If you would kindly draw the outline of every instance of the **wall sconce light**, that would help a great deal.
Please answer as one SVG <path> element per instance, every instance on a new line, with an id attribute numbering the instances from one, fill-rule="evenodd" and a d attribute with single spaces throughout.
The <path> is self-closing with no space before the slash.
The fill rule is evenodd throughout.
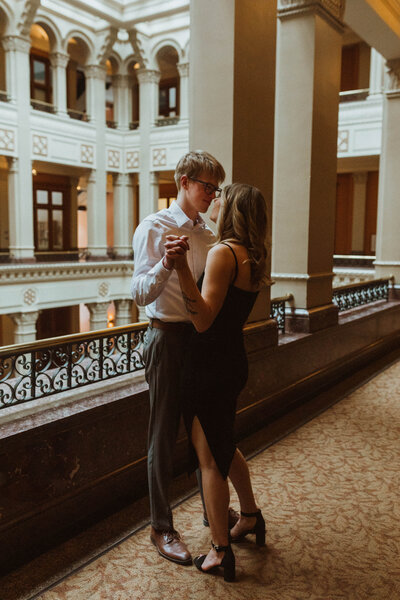
<path id="1" fill-rule="evenodd" d="M 34 168 L 32 168 L 32 175 L 35 176 L 37 175 L 37 170 Z"/>

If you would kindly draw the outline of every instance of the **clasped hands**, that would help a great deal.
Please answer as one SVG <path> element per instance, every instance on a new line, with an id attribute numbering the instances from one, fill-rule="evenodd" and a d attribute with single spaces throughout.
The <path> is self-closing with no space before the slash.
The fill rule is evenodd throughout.
<path id="1" fill-rule="evenodd" d="M 165 244 L 165 254 L 163 260 L 164 267 L 170 270 L 174 268 L 177 270 L 183 269 L 187 264 L 187 252 L 189 249 L 188 236 L 179 236 L 170 234 L 166 236 L 167 241 Z"/>

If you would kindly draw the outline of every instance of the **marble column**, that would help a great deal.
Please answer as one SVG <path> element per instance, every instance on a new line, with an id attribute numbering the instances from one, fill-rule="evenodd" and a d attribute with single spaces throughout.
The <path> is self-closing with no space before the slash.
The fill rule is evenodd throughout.
<path id="1" fill-rule="evenodd" d="M 91 123 L 95 125 L 96 135 L 96 163 L 95 168 L 89 176 L 87 193 L 88 197 L 88 252 L 89 258 L 94 260 L 105 259 L 107 255 L 107 228 L 106 224 L 107 204 L 107 191 L 106 146 L 106 126 L 105 93 L 106 69 L 102 66 L 90 65 L 85 68 L 87 91 L 87 110 Z"/>
<path id="2" fill-rule="evenodd" d="M 59 52 L 55 52 L 50 54 L 50 58 L 53 74 L 53 103 L 55 106 L 57 115 L 66 117 L 68 116 L 67 109 L 67 74 L 66 69 L 71 56 Z"/>
<path id="3" fill-rule="evenodd" d="M 377 225 L 376 256 L 375 266 L 377 278 L 388 277 L 394 274 L 396 287 L 400 287 L 400 237 L 399 233 L 400 213 L 399 191 L 400 187 L 400 170 L 399 166 L 400 146 L 400 58 L 388 61 L 383 104 L 382 147 L 380 161 Z"/>
<path id="4" fill-rule="evenodd" d="M 122 299 L 120 300 L 114 300 L 116 311 L 116 317 L 115 321 L 116 326 L 128 325 L 132 323 L 132 314 L 131 310 L 132 306 L 132 301 L 129 299 Z"/>
<path id="5" fill-rule="evenodd" d="M 98 173 L 97 170 L 91 170 L 87 180 L 87 225 L 88 247 L 88 258 L 94 260 L 99 260 L 107 258 L 107 225 L 106 218 L 107 214 L 106 207 L 106 193 L 104 190 L 104 173 Z M 102 148 L 98 148 L 99 153 Z"/>
<path id="6" fill-rule="evenodd" d="M 140 69 L 137 73 L 139 84 L 139 103 L 140 125 L 140 150 L 139 193 L 140 202 L 139 211 L 139 220 L 152 213 L 158 208 L 158 198 L 155 206 L 153 195 L 154 191 L 154 178 L 151 172 L 150 141 L 150 132 L 158 115 L 158 86 L 160 78 L 160 72 L 153 70 L 148 70 Z"/>
<path id="7" fill-rule="evenodd" d="M 9 315 L 13 321 L 15 325 L 14 336 L 14 343 L 17 344 L 27 343 L 35 341 L 37 336 L 36 327 L 36 323 L 39 315 L 39 311 L 31 311 L 33 312 L 19 313 L 13 313 Z"/>
<path id="8" fill-rule="evenodd" d="M 383 56 L 371 47 L 370 66 L 369 98 L 379 95 L 383 93 L 384 83 L 385 62 Z"/>
<path id="9" fill-rule="evenodd" d="M 130 122 L 131 121 L 132 107 L 131 91 L 132 77 L 126 74 L 120 74 L 112 76 L 112 84 L 114 92 L 114 120 L 118 123 L 118 128 L 124 131 L 128 131 Z"/>
<path id="10" fill-rule="evenodd" d="M 365 218 L 366 208 L 366 202 L 367 182 L 368 172 L 358 172 L 353 174 L 353 207 L 352 230 L 352 252 L 358 254 L 362 254 L 364 249 Z"/>
<path id="11" fill-rule="evenodd" d="M 131 176 L 127 174 L 115 173 L 113 177 L 114 218 L 114 251 L 116 256 L 121 259 L 132 259 L 132 253 L 133 219 L 133 186 Z"/>
<path id="12" fill-rule="evenodd" d="M 272 195 L 275 82 L 276 3 L 262 0 L 252 0 L 250 10 L 248 0 L 192 0 L 190 4 L 190 68 L 189 147 L 208 150 L 221 161 L 226 171 L 226 183 L 241 181 L 257 186 L 269 203 Z M 269 319 L 269 288 L 266 297 L 260 297 L 260 304 L 251 319 Z M 271 343 L 276 343 L 277 336 L 275 324 L 271 323 Z"/>
<path id="13" fill-rule="evenodd" d="M 7 36 L 2 40 L 6 55 L 7 83 L 10 102 L 16 106 L 18 126 L 18 159 L 11 159 L 9 171 L 9 209 L 10 231 L 10 257 L 12 261 L 21 262 L 34 262 L 34 235 L 32 179 L 31 146 L 27 141 L 31 139 L 30 115 L 30 71 L 29 62 L 30 40 L 19 36 Z"/>
<path id="14" fill-rule="evenodd" d="M 291 292 L 294 296 L 294 307 L 288 319 L 289 330 L 312 332 L 337 323 L 337 309 L 332 302 L 332 291 L 336 189 L 338 104 L 340 86 L 343 1 L 335 0 L 328 3 L 322 0 L 311 3 L 306 0 L 278 0 L 277 60 L 274 185 L 273 211 L 272 277 L 276 282 L 273 292 L 277 297 Z"/>
<path id="15" fill-rule="evenodd" d="M 90 331 L 97 330 L 106 329 L 108 321 L 107 314 L 109 302 L 101 302 L 97 303 L 86 303 L 87 308 L 89 309 L 90 315 Z"/>
<path id="16" fill-rule="evenodd" d="M 183 124 L 188 122 L 189 116 L 189 63 L 181 63 L 177 65 L 180 77 L 180 108 L 179 112 L 180 122 Z"/>

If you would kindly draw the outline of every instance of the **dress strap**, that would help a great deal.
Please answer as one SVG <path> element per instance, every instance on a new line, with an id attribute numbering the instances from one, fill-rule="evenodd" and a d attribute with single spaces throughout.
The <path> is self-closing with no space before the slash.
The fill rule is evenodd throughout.
<path id="1" fill-rule="evenodd" d="M 238 263 L 236 255 L 231 245 L 226 242 L 222 241 L 221 243 L 227 246 L 231 251 L 234 257 L 235 261 L 235 275 L 233 280 L 231 284 L 232 285 L 234 284 L 237 278 L 238 274 Z"/>

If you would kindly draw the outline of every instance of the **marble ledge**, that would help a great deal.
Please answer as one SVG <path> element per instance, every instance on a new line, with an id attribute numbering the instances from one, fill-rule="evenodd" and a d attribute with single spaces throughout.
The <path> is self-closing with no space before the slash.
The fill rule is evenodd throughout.
<path id="1" fill-rule="evenodd" d="M 64 391 L 41 399 L 31 401 L 0 410 L 0 440 L 71 416 L 145 391 L 148 389 L 143 370 L 131 374 L 127 385 L 127 375 L 122 375 L 105 381 L 87 385 L 75 390 Z"/>

